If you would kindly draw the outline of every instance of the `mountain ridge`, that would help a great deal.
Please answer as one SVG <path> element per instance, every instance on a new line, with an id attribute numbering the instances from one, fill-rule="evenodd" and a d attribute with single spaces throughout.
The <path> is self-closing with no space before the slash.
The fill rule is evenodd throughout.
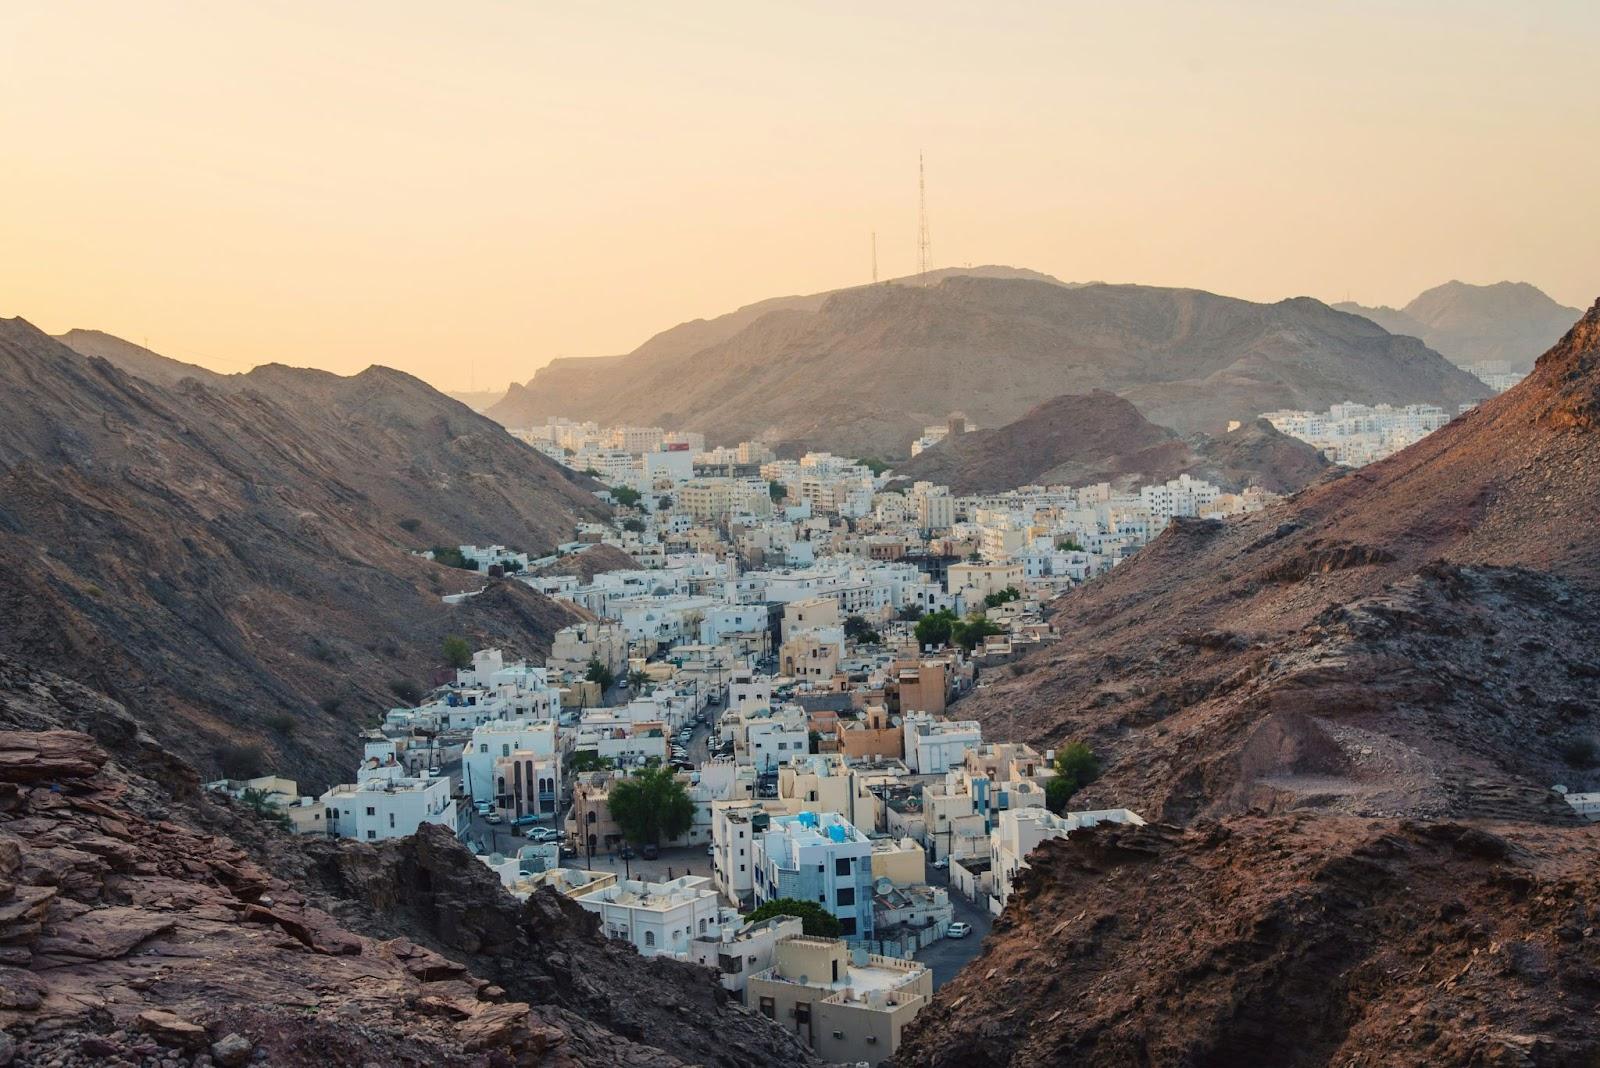
<path id="1" fill-rule="evenodd" d="M 254 745 L 309 782 L 341 781 L 353 760 L 355 723 L 394 702 L 392 682 L 426 683 L 446 635 L 456 633 L 527 656 L 542 653 L 554 630 L 580 616 L 524 587 L 501 584 L 453 609 L 441 595 L 482 586 L 482 577 L 433 564 L 411 553 L 434 544 L 503 543 L 538 552 L 570 538 L 574 523 L 606 514 L 587 482 L 510 437 L 503 429 L 401 372 L 375 368 L 350 378 L 267 366 L 219 390 L 190 375 L 170 387 L 129 374 L 103 359 L 81 356 L 22 320 L 0 320 L 0 371 L 10 387 L 0 399 L 0 561 L 13 577 L 0 588 L 0 603 L 16 625 L 5 628 L 0 647 L 95 686 L 126 702 L 158 739 L 197 764 L 216 770 L 220 752 Z"/>
<path id="2" fill-rule="evenodd" d="M 812 306 L 767 309 L 728 337 L 701 348 L 645 345 L 628 356 L 550 364 L 488 414 L 509 425 L 538 422 L 552 415 L 700 430 L 719 443 L 759 437 L 881 458 L 903 457 L 922 427 L 960 409 L 981 426 L 996 426 L 1019 418 L 1042 397 L 1105 388 L 1133 402 L 1152 421 L 1185 432 L 1216 432 L 1277 407 L 1325 407 L 1340 400 L 1457 403 L 1482 399 L 1489 390 L 1414 339 L 1393 337 L 1369 321 L 1302 297 L 1265 306 L 1191 290 L 1139 286 L 1069 285 L 1018 278 L 984 278 L 957 274 L 930 286 L 879 285 L 836 291 Z"/>
<path id="3" fill-rule="evenodd" d="M 894 470 L 897 480 L 926 480 L 949 486 L 956 495 L 999 492 L 1030 484 L 1083 486 L 1108 481 L 1121 491 L 1187 474 L 1212 481 L 1233 493 L 1253 485 L 1275 493 L 1294 492 L 1327 473 L 1333 466 L 1313 447 L 1281 434 L 1262 419 L 1216 436 L 1183 437 L 1144 418 L 1133 404 L 1105 390 L 1085 395 L 1064 395 L 1041 403 L 1012 424 L 947 437 Z"/>
<path id="4" fill-rule="evenodd" d="M 1519 371 L 1528 369 L 1529 353 L 1541 352 L 1555 343 L 1582 311 L 1561 305 L 1530 283 L 1504 281 L 1481 286 L 1454 280 L 1424 291 L 1402 308 L 1366 307 L 1351 301 L 1334 304 L 1335 308 L 1367 317 L 1391 332 L 1417 337 L 1460 365 L 1503 360 Z"/>

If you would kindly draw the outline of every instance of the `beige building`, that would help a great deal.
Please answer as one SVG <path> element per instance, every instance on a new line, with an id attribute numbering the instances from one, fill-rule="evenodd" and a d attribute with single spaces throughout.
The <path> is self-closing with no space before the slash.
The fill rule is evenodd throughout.
<path id="1" fill-rule="evenodd" d="M 823 639 L 810 633 L 804 633 L 783 643 L 779 655 L 781 674 L 797 679 L 819 684 L 832 679 L 838 670 L 840 658 L 840 647 L 836 642 Z"/>
<path id="2" fill-rule="evenodd" d="M 949 680 L 949 662 L 941 659 L 894 660 L 889 669 L 889 689 L 894 708 L 902 713 L 914 711 L 942 715 L 947 707 Z"/>
<path id="3" fill-rule="evenodd" d="M 921 884 L 926 882 L 926 856 L 922 847 L 911 837 L 899 838 L 882 838 L 873 840 L 872 871 L 874 879 L 886 878 L 899 887 Z"/>
<path id="4" fill-rule="evenodd" d="M 842 626 L 839 604 L 835 597 L 818 597 L 794 601 L 785 605 L 781 634 L 785 642 L 796 635 L 809 630 Z"/>
<path id="5" fill-rule="evenodd" d="M 775 948 L 773 967 L 748 979 L 747 1005 L 803 1039 L 826 1063 L 878 1063 L 890 1058 L 898 1047 L 904 1028 L 932 998 L 932 975 L 924 964 L 853 950 L 841 940 L 803 936 L 780 941 Z"/>
<path id="6" fill-rule="evenodd" d="M 881 758 L 899 758 L 904 755 L 903 733 L 898 725 L 893 723 L 887 708 L 881 705 L 872 705 L 864 709 L 860 718 L 854 721 L 842 721 L 837 734 L 839 752 L 850 760 Z"/>
<path id="7" fill-rule="evenodd" d="M 1009 587 L 1021 588 L 1025 579 L 1025 567 L 1020 563 L 1010 563 L 981 562 L 952 564 L 947 570 L 947 589 L 950 594 L 965 593 L 969 603 L 979 601 L 991 594 L 1000 592 Z"/>

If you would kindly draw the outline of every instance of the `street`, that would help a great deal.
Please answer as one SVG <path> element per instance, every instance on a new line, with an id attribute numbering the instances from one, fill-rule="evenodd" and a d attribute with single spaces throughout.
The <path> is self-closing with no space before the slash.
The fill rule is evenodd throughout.
<path id="1" fill-rule="evenodd" d="M 989 932 L 992 920 L 986 909 L 976 906 L 948 884 L 948 871 L 929 867 L 929 884 L 944 887 L 949 891 L 954 920 L 968 923 L 974 929 L 967 937 L 960 939 L 945 938 L 925 948 L 913 958 L 931 969 L 935 990 L 952 979 L 960 969 L 980 952 L 983 940 Z"/>

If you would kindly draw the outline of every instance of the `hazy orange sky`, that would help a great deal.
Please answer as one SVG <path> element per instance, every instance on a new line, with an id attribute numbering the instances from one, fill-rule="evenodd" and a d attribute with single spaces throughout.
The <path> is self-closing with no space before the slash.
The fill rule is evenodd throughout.
<path id="1" fill-rule="evenodd" d="M 23 315 L 49 331 L 95 326 L 223 371 L 273 359 L 349 373 L 378 361 L 450 388 L 505 386 L 554 356 L 626 352 L 658 329 L 764 297 L 867 282 L 873 229 L 884 277 L 915 270 L 917 151 L 926 151 L 934 264 L 1011 263 L 1062 277 L 1194 286 L 1263 301 L 1297 294 L 1395 304 L 1442 280 L 1528 280 L 1568 305 L 1587 306 L 1600 291 L 1600 99 L 1592 66 L 1600 4 L 1586 2 L 959 4 L 649 4 L 6 0 L 0 21 L 0 315 Z"/>

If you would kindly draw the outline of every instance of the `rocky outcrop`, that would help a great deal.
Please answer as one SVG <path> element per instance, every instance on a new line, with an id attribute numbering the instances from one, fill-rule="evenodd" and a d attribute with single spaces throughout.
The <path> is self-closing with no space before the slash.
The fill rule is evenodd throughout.
<path id="1" fill-rule="evenodd" d="M 0 731 L 0 1064 L 238 1065 L 243 1064 L 653 1066 L 806 1064 L 811 1059 L 791 1036 L 729 1000 L 709 971 L 670 961 L 643 962 L 629 947 L 602 938 L 589 915 L 549 892 L 523 906 L 444 831 L 381 847 L 296 840 L 222 800 L 172 792 L 123 766 L 86 734 L 57 730 Z M 91 703 L 79 687 L 0 659 L 7 672 L 0 690 L 1 721 L 53 713 L 52 687 Z"/>
<path id="2" fill-rule="evenodd" d="M 1600 1058 L 1600 895 L 1591 876 L 1600 860 L 1600 842 L 1590 830 L 1328 818 L 1302 815 L 1170 827 L 1100 828 L 1045 843 L 1033 856 L 1004 915 L 997 920 L 981 954 L 913 1021 L 895 1065 L 952 1068 L 1086 1064 L 1110 1066 L 1271 1064 L 1284 1066 L 1585 1065 Z"/>

